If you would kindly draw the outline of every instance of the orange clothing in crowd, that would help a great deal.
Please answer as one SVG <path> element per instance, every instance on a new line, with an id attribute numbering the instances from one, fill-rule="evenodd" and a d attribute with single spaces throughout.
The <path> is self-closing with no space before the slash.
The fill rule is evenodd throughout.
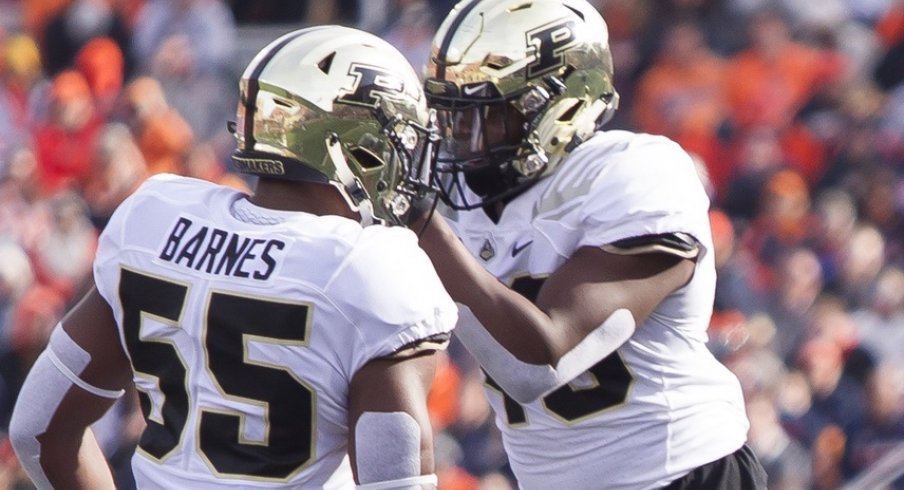
<path id="1" fill-rule="evenodd" d="M 72 3 L 72 0 L 22 0 L 22 17 L 23 24 L 27 32 L 37 39 L 41 40 L 43 36 L 44 30 L 52 18 L 61 12 Z"/>
<path id="2" fill-rule="evenodd" d="M 733 120 L 741 128 L 761 125 L 784 129 L 792 121 L 798 110 L 804 106 L 822 84 L 840 75 L 843 65 L 841 60 L 822 51 L 792 42 L 782 48 L 781 53 L 770 59 L 751 49 L 740 53 L 730 61 L 725 86 Z"/>
<path id="3" fill-rule="evenodd" d="M 437 470 L 438 484 L 438 488 L 444 490 L 480 490 L 480 483 L 478 479 L 460 467 L 454 466 L 449 468 L 445 468 Z"/>
<path id="4" fill-rule="evenodd" d="M 825 173 L 828 156 L 828 152 L 823 142 L 819 140 L 810 128 L 804 124 L 797 123 L 786 129 L 781 136 L 780 144 L 789 166 L 799 172 L 810 186 L 816 186 Z"/>
<path id="5" fill-rule="evenodd" d="M 112 109 L 115 101 L 123 87 L 124 79 L 124 56 L 118 45 L 111 38 L 102 37 L 91 40 L 81 48 L 75 59 L 75 66 L 85 77 L 89 85 L 90 90 L 102 112 L 107 113 Z"/>
<path id="6" fill-rule="evenodd" d="M 91 177 L 93 161 L 93 150 L 103 125 L 100 119 L 94 118 L 84 126 L 75 132 L 71 132 L 57 125 L 45 125 L 36 130 L 34 136 L 37 159 L 39 163 L 39 172 L 42 190 L 48 196 L 68 186 L 82 187 Z"/>
<path id="7" fill-rule="evenodd" d="M 878 21 L 876 25 L 876 31 L 879 38 L 886 48 L 893 46 L 900 42 L 904 41 L 904 2 L 899 2 L 891 7 Z"/>
<path id="8" fill-rule="evenodd" d="M 452 362 L 446 361 L 438 366 L 432 386 L 428 395 L 427 404 L 434 430 L 440 431 L 456 421 L 459 415 L 459 404 L 461 379 L 458 369 Z"/>
<path id="9" fill-rule="evenodd" d="M 165 172 L 180 174 L 185 174 L 184 161 L 194 141 L 194 135 L 187 123 L 176 110 L 169 108 L 159 113 L 152 115 L 145 121 L 137 138 L 138 145 L 147 162 L 149 174 L 155 174 Z"/>
<path id="10" fill-rule="evenodd" d="M 724 95 L 725 64 L 723 60 L 713 55 L 701 53 L 695 56 L 692 62 L 676 64 L 666 59 L 653 64 L 640 80 L 635 96 L 633 117 L 643 131 L 679 138 L 683 135 L 697 133 L 714 134 L 726 116 L 726 108 Z"/>
<path id="11" fill-rule="evenodd" d="M 695 52 L 690 60 L 676 61 L 673 57 L 663 56 L 643 75 L 635 94 L 633 118 L 641 131 L 668 136 L 688 151 L 699 156 L 705 165 L 714 189 L 724 190 L 731 176 L 730 167 L 721 164 L 724 159 L 722 144 L 719 140 L 718 131 L 727 116 L 727 105 L 724 92 L 725 64 L 722 59 L 706 51 Z"/>
<path id="12" fill-rule="evenodd" d="M 69 186 L 82 187 L 91 176 L 94 154 L 94 149 L 104 123 L 94 109 L 93 101 L 87 81 L 80 73 L 73 70 L 66 70 L 55 77 L 50 87 L 51 111 L 50 118 L 38 126 L 34 133 L 35 152 L 38 165 L 38 173 L 43 192 L 51 194 Z"/>

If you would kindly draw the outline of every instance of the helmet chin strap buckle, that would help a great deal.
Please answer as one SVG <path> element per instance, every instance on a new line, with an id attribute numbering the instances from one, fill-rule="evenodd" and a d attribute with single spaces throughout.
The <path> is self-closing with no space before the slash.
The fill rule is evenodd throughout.
<path id="1" fill-rule="evenodd" d="M 520 103 L 523 108 L 525 115 L 533 115 L 545 108 L 548 104 L 551 98 L 550 92 L 541 86 L 534 86 L 520 98 Z"/>
<path id="2" fill-rule="evenodd" d="M 529 154 L 523 158 L 518 160 L 513 164 L 516 170 L 522 175 L 526 177 L 533 177 L 545 170 L 548 164 L 548 160 L 544 152 L 538 149 L 537 151 Z"/>

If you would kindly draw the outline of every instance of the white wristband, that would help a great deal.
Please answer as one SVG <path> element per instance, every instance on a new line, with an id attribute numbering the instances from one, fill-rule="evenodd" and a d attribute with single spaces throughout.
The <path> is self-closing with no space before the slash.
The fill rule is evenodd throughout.
<path id="1" fill-rule="evenodd" d="M 9 430 L 10 441 L 23 467 L 38 489 L 44 490 L 53 488 L 44 472 L 41 462 L 41 444 L 37 437 L 46 431 L 66 393 L 74 385 L 50 359 L 50 348 L 43 351 L 32 367 L 22 387 L 11 418 Z"/>
<path id="2" fill-rule="evenodd" d="M 432 490 L 436 488 L 438 481 L 436 474 L 431 474 L 427 475 L 422 475 L 394 480 L 368 483 L 356 486 L 357 490 Z"/>

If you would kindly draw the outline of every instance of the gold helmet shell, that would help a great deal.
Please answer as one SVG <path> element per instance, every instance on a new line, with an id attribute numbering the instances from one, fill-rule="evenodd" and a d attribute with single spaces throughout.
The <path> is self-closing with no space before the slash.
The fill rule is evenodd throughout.
<path id="1" fill-rule="evenodd" d="M 392 224 L 400 223 L 414 193 L 422 192 L 417 186 L 425 180 L 423 152 L 428 145 L 430 118 L 419 78 L 405 57 L 394 47 L 372 34 L 342 26 L 320 26 L 297 30 L 283 35 L 261 50 L 248 65 L 240 79 L 240 99 L 233 131 L 237 144 L 233 160 L 239 171 L 261 177 L 329 183 L 338 188 L 353 209 L 362 214 L 362 221 L 387 221 Z"/>
<path id="2" fill-rule="evenodd" d="M 443 22 L 434 38 L 424 86 L 429 106 L 439 110 L 444 139 L 457 142 L 458 148 L 442 151 L 437 171 L 447 174 L 443 185 L 447 200 L 456 208 L 470 209 L 513 194 L 554 171 L 566 155 L 612 117 L 618 105 L 618 95 L 613 85 L 613 68 L 606 24 L 597 10 L 584 0 L 466 0 L 457 4 Z M 496 173 L 482 175 L 505 182 L 502 188 L 490 186 L 485 192 L 476 191 L 482 199 L 480 203 L 462 204 L 462 179 L 486 165 L 497 166 Z M 503 124 L 501 113 L 509 113 L 509 124 L 522 126 L 518 143 L 494 144 L 489 140 L 482 149 L 475 141 L 492 139 L 491 132 L 481 125 L 496 117 L 496 124 Z M 462 151 L 462 138 L 469 138 L 470 149 Z M 457 131 L 456 123 L 467 120 L 467 127 Z M 482 139 L 473 135 L 480 131 L 486 133 Z M 510 135 L 516 128 L 507 128 L 505 134 Z M 473 190 L 475 182 L 467 179 Z"/>

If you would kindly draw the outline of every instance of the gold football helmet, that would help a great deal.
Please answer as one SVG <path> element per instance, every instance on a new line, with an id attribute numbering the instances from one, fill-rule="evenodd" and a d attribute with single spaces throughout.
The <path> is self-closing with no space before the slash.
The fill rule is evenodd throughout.
<path id="1" fill-rule="evenodd" d="M 565 156 L 611 118 L 618 105 L 618 95 L 613 86 L 613 71 L 607 26 L 597 10 L 584 0 L 471 0 L 459 2 L 443 22 L 434 38 L 425 87 L 428 105 L 438 110 L 438 120 L 443 134 L 436 171 L 445 203 L 456 209 L 471 209 L 514 196 L 542 177 L 553 172 Z M 465 192 L 465 183 L 476 196 Z"/>
<path id="2" fill-rule="evenodd" d="M 237 119 L 232 128 L 238 146 L 232 158 L 239 171 L 263 177 L 334 184 L 366 225 L 375 221 L 391 224 L 403 224 L 413 201 L 430 191 L 433 142 L 437 137 L 418 76 L 403 55 L 390 44 L 371 34 L 351 28 L 336 26 L 322 26 L 302 29 L 284 35 L 261 50 L 245 69 L 241 79 Z"/>

